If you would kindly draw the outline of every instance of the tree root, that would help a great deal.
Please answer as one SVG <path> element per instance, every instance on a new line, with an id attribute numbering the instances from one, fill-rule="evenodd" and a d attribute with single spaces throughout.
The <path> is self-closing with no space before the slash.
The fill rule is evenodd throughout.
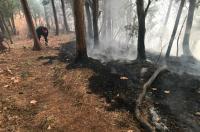
<path id="1" fill-rule="evenodd" d="M 148 89 L 155 80 L 159 74 L 163 71 L 167 69 L 167 66 L 163 66 L 159 68 L 158 68 L 150 78 L 143 86 L 142 92 L 139 95 L 136 101 L 135 113 L 137 120 L 138 120 L 142 127 L 144 127 L 145 130 L 149 132 L 154 132 L 156 131 L 154 126 L 153 126 L 146 120 L 142 117 L 140 109 L 141 106 L 145 96 Z"/>

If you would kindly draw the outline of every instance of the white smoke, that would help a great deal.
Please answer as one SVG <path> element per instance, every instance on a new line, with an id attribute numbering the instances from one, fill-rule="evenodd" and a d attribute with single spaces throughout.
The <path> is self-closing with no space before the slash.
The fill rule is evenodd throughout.
<path id="1" fill-rule="evenodd" d="M 89 56 L 95 56 L 100 59 L 98 56 L 107 56 L 108 61 L 109 59 L 120 60 L 132 60 L 136 58 L 137 52 L 136 50 L 137 46 L 137 35 L 130 38 L 125 29 L 125 26 L 133 23 L 134 17 L 136 15 L 136 11 L 135 0 L 118 0 L 116 3 L 116 0 L 111 0 L 111 6 L 112 28 L 112 36 L 111 41 L 107 41 L 106 38 L 100 38 L 101 42 L 98 49 L 93 49 L 93 47 L 88 48 L 89 52 Z M 145 45 L 147 51 L 159 54 L 161 50 L 161 46 L 163 49 L 162 54 L 165 55 L 172 32 L 180 3 L 178 2 L 173 2 L 173 6 L 169 18 L 168 23 L 166 26 L 165 33 L 161 44 L 161 35 L 163 34 L 164 28 L 163 30 L 164 25 L 163 25 L 166 15 L 169 3 L 169 0 L 158 0 L 160 1 L 153 2 L 150 7 L 148 15 L 146 21 L 146 34 Z M 196 12 L 194 19 L 194 23 L 190 39 L 191 43 L 190 42 L 191 49 L 195 57 L 200 58 L 200 54 L 198 51 L 198 47 L 200 47 L 199 43 L 199 39 L 198 35 L 200 31 L 197 27 L 197 20 L 199 20 L 199 15 L 197 15 L 199 8 Z M 177 38 L 184 20 L 187 15 L 188 8 L 188 4 L 186 4 L 183 10 L 180 21 L 176 36 L 172 47 L 171 54 L 173 56 L 175 56 L 177 51 Z M 179 42 L 179 56 L 183 55 L 182 54 L 182 41 L 185 30 L 185 26 L 184 26 Z M 100 18 L 99 26 L 101 29 L 102 23 L 102 15 Z M 92 38 L 89 37 L 90 43 L 93 43 Z M 100 6 L 102 11 L 101 4 Z M 105 12 L 106 14 L 109 12 Z"/>

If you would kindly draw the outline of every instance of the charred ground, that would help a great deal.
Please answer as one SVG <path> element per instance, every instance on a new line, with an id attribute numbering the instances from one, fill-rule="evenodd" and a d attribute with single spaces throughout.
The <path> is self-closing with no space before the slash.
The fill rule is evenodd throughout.
<path id="1" fill-rule="evenodd" d="M 158 66 L 148 63 L 139 63 L 135 62 L 125 63 L 115 61 L 103 64 L 99 61 L 90 58 L 74 64 L 75 46 L 73 42 L 67 43 L 63 43 L 71 38 L 66 40 L 61 37 L 54 37 L 52 43 L 51 48 L 45 48 L 40 52 L 31 51 L 31 48 L 18 44 L 18 48 L 13 49 L 9 52 L 0 55 L 1 59 L 0 63 L 1 67 L 1 83 L 0 106 L 1 110 L 0 115 L 0 130 L 5 131 L 24 131 L 29 130 L 36 131 L 92 131 L 126 131 L 130 130 L 135 131 L 143 131 L 133 113 L 135 108 L 135 101 L 141 91 L 142 86 L 151 76 Z M 158 123 L 161 122 L 166 125 L 169 131 L 199 131 L 199 116 L 198 114 L 200 106 L 199 98 L 200 82 L 197 77 L 187 74 L 179 75 L 173 72 L 165 71 L 160 74 L 149 90 L 142 106 L 143 111 L 143 116 L 150 121 L 152 121 L 152 114 L 148 110 L 155 107 L 155 111 L 159 116 Z M 35 105 L 29 103 L 33 100 L 37 100 Z M 60 47 L 56 44 L 61 44 Z"/>

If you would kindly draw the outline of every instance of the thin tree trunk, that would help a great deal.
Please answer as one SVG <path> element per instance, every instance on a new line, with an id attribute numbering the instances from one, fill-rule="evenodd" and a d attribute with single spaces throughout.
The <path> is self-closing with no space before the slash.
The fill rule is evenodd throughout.
<path id="1" fill-rule="evenodd" d="M 17 34 L 16 31 L 16 27 L 14 19 L 14 14 L 12 14 L 11 19 L 12 24 L 13 28 L 13 32 L 15 36 Z"/>
<path id="2" fill-rule="evenodd" d="M 8 27 L 6 24 L 5 19 L 4 19 L 2 14 L 0 12 L 0 18 L 4 27 L 9 39 L 11 44 L 13 44 L 13 41 Z"/>
<path id="3" fill-rule="evenodd" d="M 11 34 L 14 34 L 14 30 L 10 19 L 7 19 L 7 24 L 9 25 L 10 29 L 11 30 L 9 30 Z"/>
<path id="4" fill-rule="evenodd" d="M 138 21 L 139 25 L 138 38 L 138 46 L 137 48 L 138 52 L 137 56 L 137 60 L 145 61 L 146 60 L 145 45 L 145 34 L 146 30 L 145 25 L 145 14 L 144 5 L 144 1 L 142 0 L 138 0 L 136 1 L 137 7 Z"/>
<path id="5" fill-rule="evenodd" d="M 182 12 L 185 1 L 186 0 L 181 0 L 181 1 L 178 12 L 176 19 L 176 20 L 173 31 L 171 37 L 168 48 L 166 54 L 166 58 L 168 58 L 170 54 L 173 43 L 177 30 L 180 19 Z"/>
<path id="6" fill-rule="evenodd" d="M 190 48 L 189 46 L 189 42 L 190 38 L 191 30 L 193 23 L 194 12 L 195 10 L 196 0 L 190 0 L 189 3 L 190 3 L 189 8 L 187 21 L 186 26 L 186 28 L 183 41 L 183 47 L 182 45 L 183 49 L 183 55 L 187 56 L 191 56 Z"/>
<path id="7" fill-rule="evenodd" d="M 3 24 L 2 20 L 0 18 L 0 28 L 3 34 L 5 34 L 5 32 L 6 32 L 4 27 Z"/>
<path id="8" fill-rule="evenodd" d="M 94 44 L 95 46 L 99 44 L 99 35 L 98 26 L 98 22 L 99 8 L 99 1 L 97 0 L 93 0 L 93 25 L 94 39 Z"/>
<path id="9" fill-rule="evenodd" d="M 86 43 L 85 36 L 85 28 L 84 11 L 84 0 L 74 0 L 74 9 L 75 23 L 76 39 L 76 60 L 77 60 L 87 57 Z"/>
<path id="10" fill-rule="evenodd" d="M 166 26 L 168 22 L 170 13 L 171 11 L 173 0 L 170 0 L 170 2 L 168 8 L 167 14 L 164 22 L 164 26 Z"/>
<path id="11" fill-rule="evenodd" d="M 34 50 L 41 50 L 41 45 L 38 38 L 34 27 L 33 20 L 32 19 L 30 10 L 28 5 L 27 0 L 20 0 L 21 2 L 21 4 L 23 8 L 26 19 L 27 24 L 29 28 L 29 31 L 31 31 L 34 41 L 33 51 Z"/>
<path id="12" fill-rule="evenodd" d="M 169 18 L 172 6 L 173 0 L 170 0 L 167 13 L 165 19 L 163 26 L 163 30 L 160 36 L 160 37 L 161 47 L 162 45 L 163 39 L 165 36 L 166 29 Z"/>
<path id="13" fill-rule="evenodd" d="M 46 24 L 47 28 L 50 29 L 50 26 L 48 13 L 46 7 L 46 5 L 43 5 L 44 9 L 45 16 Z"/>
<path id="14" fill-rule="evenodd" d="M 107 19 L 106 17 L 107 25 L 106 23 L 107 27 L 106 26 L 108 38 L 109 41 L 112 40 L 112 25 L 111 12 L 111 1 L 109 0 L 110 1 L 105 0 L 107 1 L 106 5 L 107 3 L 107 9 L 106 7 L 107 12 L 104 13 L 107 13 Z"/>
<path id="15" fill-rule="evenodd" d="M 87 27 L 89 38 L 92 38 L 93 34 L 92 32 L 93 30 L 92 25 L 92 21 L 91 16 L 90 7 L 88 2 L 86 2 L 85 5 L 86 12 L 87 22 Z"/>
<path id="16" fill-rule="evenodd" d="M 106 33 L 107 28 L 106 30 L 107 24 L 107 12 L 106 14 L 107 10 L 107 3 L 108 1 L 107 0 L 103 0 L 103 17 L 101 31 L 102 29 L 101 34 L 101 35 L 103 39 L 107 40 L 106 35 L 107 37 L 107 31 Z"/>
<path id="17" fill-rule="evenodd" d="M 65 4 L 64 0 L 61 0 L 62 9 L 63 15 L 64 25 L 67 32 L 71 31 L 70 30 L 69 26 L 67 22 L 66 14 L 65 9 Z"/>
<path id="18" fill-rule="evenodd" d="M 177 42 L 177 48 L 176 57 L 178 57 L 179 49 L 179 41 L 183 28 L 187 18 L 187 16 L 186 16 L 181 27 L 180 31 L 178 35 Z"/>
<path id="19" fill-rule="evenodd" d="M 57 13 L 55 5 L 54 0 L 51 0 L 52 6 L 54 17 L 56 28 L 56 35 L 59 35 L 59 26 L 58 22 Z"/>

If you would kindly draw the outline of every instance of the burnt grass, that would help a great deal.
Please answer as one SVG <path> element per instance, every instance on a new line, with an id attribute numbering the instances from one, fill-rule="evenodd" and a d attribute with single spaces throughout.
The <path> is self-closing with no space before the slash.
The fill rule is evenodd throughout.
<path id="1" fill-rule="evenodd" d="M 136 61 L 131 62 L 127 63 L 119 62 L 115 61 L 104 64 L 97 60 L 90 58 L 80 60 L 76 62 L 74 61 L 75 51 L 75 42 L 71 42 L 66 44 L 62 44 L 61 48 L 59 49 L 60 53 L 57 57 L 43 58 L 39 59 L 48 59 L 52 63 L 54 59 L 59 59 L 67 64 L 66 68 L 69 70 L 79 68 L 87 68 L 92 69 L 95 73 L 89 80 L 89 85 L 88 94 L 94 94 L 99 95 L 100 98 L 105 98 L 107 102 L 111 105 L 105 109 L 109 111 L 121 110 L 125 110 L 133 113 L 135 108 L 135 101 L 142 89 L 143 84 L 148 80 L 157 68 L 158 66 L 148 62 L 140 63 Z M 157 111 L 161 118 L 161 121 L 168 127 L 168 131 L 173 132 L 198 132 L 200 129 L 200 119 L 199 115 L 194 114 L 200 111 L 200 81 L 196 79 L 197 77 L 187 74 L 183 74 L 179 75 L 173 72 L 167 71 L 163 71 L 157 78 L 151 86 L 157 90 L 149 89 L 145 99 L 142 110 L 143 109 L 147 111 L 151 106 L 155 107 Z M 147 70 L 142 76 L 141 71 L 145 67 Z M 122 77 L 127 77 L 127 80 L 119 79 Z M 169 93 L 164 92 L 168 91 Z"/>

